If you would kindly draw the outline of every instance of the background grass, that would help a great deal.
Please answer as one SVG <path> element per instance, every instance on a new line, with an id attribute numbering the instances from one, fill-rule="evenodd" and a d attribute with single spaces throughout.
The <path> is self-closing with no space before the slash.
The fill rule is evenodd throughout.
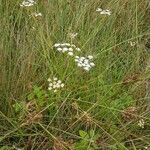
<path id="1" fill-rule="evenodd" d="M 77 149 L 81 150 L 102 149 L 106 150 L 143 149 L 150 148 L 150 126 L 149 95 L 150 85 L 149 81 L 150 67 L 150 39 L 149 35 L 150 15 L 150 5 L 149 0 L 68 0 L 39 0 L 35 6 L 27 8 L 20 8 L 21 0 L 0 0 L 0 16 L 1 20 L 0 27 L 0 86 L 0 149 L 17 149 L 17 148 L 42 150 L 51 149 Z M 56 52 L 53 48 L 54 43 L 68 42 L 72 43 L 81 48 L 81 55 L 93 55 L 96 66 L 88 73 L 81 70 L 74 63 L 73 58 Z M 46 78 L 56 76 L 65 83 L 65 87 L 61 91 L 56 94 L 47 90 L 48 84 Z M 99 6 L 104 9 L 109 9 L 113 12 L 111 16 L 100 15 L 96 10 Z M 30 15 L 35 12 L 41 12 L 44 16 L 36 18 Z M 79 34 L 75 39 L 71 40 L 68 34 L 77 32 Z M 138 121 L 143 119 L 145 123 L 144 128 L 138 127 Z M 130 41 L 137 42 L 135 46 L 130 46 Z"/>

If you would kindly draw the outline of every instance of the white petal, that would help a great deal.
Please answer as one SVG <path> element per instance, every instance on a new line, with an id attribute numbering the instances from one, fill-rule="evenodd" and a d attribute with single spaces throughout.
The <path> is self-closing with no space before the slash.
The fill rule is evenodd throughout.
<path id="1" fill-rule="evenodd" d="M 59 83 L 59 84 L 63 82 L 60 80 L 58 80 L 57 83 Z"/>
<path id="2" fill-rule="evenodd" d="M 72 44 L 67 43 L 63 43 L 67 46 L 70 46 Z"/>
<path id="3" fill-rule="evenodd" d="M 64 47 L 62 51 L 63 52 L 69 51 L 68 50 L 68 48 L 66 47 Z"/>
<path id="4" fill-rule="evenodd" d="M 97 8 L 96 11 L 99 12 L 103 10 L 101 8 Z"/>
<path id="5" fill-rule="evenodd" d="M 79 60 L 77 59 L 75 59 L 75 62 L 79 62 Z"/>
<path id="6" fill-rule="evenodd" d="M 56 81 L 59 79 L 56 77 L 54 77 L 53 80 Z"/>
<path id="7" fill-rule="evenodd" d="M 49 82 L 52 81 L 51 78 L 48 78 L 47 82 L 48 80 Z"/>
<path id="8" fill-rule="evenodd" d="M 80 48 L 76 48 L 77 51 L 81 51 L 81 49 Z"/>
<path id="9" fill-rule="evenodd" d="M 55 89 L 54 92 L 55 93 L 58 91 Z"/>
<path id="10" fill-rule="evenodd" d="M 52 90 L 52 87 L 48 87 L 48 90 Z"/>
<path id="11" fill-rule="evenodd" d="M 76 64 L 80 67 L 82 67 L 84 65 L 80 63 Z"/>
<path id="12" fill-rule="evenodd" d="M 85 59 L 84 62 L 85 64 L 89 64 L 89 60 L 87 59 Z"/>
<path id="13" fill-rule="evenodd" d="M 68 55 L 73 56 L 74 55 L 73 52 L 68 52 Z"/>
<path id="14" fill-rule="evenodd" d="M 77 47 L 73 44 L 70 46 L 75 48 Z"/>
<path id="15" fill-rule="evenodd" d="M 88 67 L 84 67 L 84 70 L 89 71 L 91 69 Z"/>
<path id="16" fill-rule="evenodd" d="M 54 85 L 52 84 L 51 82 L 49 85 L 50 87 Z"/>
<path id="17" fill-rule="evenodd" d="M 93 68 L 95 65 L 94 63 L 90 63 L 90 64 Z"/>
<path id="18" fill-rule="evenodd" d="M 63 82 L 61 85 L 62 89 L 64 86 Z"/>
<path id="19" fill-rule="evenodd" d="M 91 55 L 88 56 L 89 59 L 93 59 L 93 56 Z"/>
<path id="20" fill-rule="evenodd" d="M 61 46 L 59 45 L 61 44 L 57 43 L 53 45 L 55 46 L 53 47 L 56 47 Z"/>
<path id="21" fill-rule="evenodd" d="M 54 85 L 53 86 L 54 89 L 58 87 L 57 86 L 56 84 Z"/>
<path id="22" fill-rule="evenodd" d="M 62 48 L 57 48 L 57 51 L 62 51 Z"/>
<path id="23" fill-rule="evenodd" d="M 67 50 L 72 51 L 73 51 L 73 48 L 70 48 Z"/>
<path id="24" fill-rule="evenodd" d="M 56 88 L 60 88 L 60 84 L 58 84 L 57 83 Z"/>
<path id="25" fill-rule="evenodd" d="M 80 57 L 81 60 L 84 60 L 86 58 L 84 57 Z"/>
<path id="26" fill-rule="evenodd" d="M 75 56 L 75 58 L 79 59 L 79 56 Z"/>
<path id="27" fill-rule="evenodd" d="M 62 43 L 61 46 L 66 46 L 66 43 Z"/>

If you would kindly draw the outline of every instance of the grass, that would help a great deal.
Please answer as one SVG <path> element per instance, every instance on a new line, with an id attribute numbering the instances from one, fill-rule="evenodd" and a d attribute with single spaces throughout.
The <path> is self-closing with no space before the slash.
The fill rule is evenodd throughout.
<path id="1" fill-rule="evenodd" d="M 149 11 L 150 5 L 148 0 L 111 0 L 107 1 L 103 0 L 71 0 L 39 0 L 36 5 L 29 7 L 20 7 L 21 0 L 12 0 L 10 1 L 0 0 L 0 13 L 1 17 L 0 30 L 0 86 L 0 150 L 22 149 L 37 150 L 52 150 L 50 149 L 59 150 L 67 149 L 80 150 L 128 150 L 150 149 L 150 113 L 149 109 L 150 71 L 150 25 Z M 77 67 L 73 58 L 64 54 L 57 52 L 53 47 L 54 43 L 68 42 L 72 43 L 81 48 L 80 56 L 94 55 L 95 66 L 88 73 Z M 56 93 L 47 90 L 48 86 L 47 78 L 57 76 L 66 86 Z M 95 10 L 99 7 L 112 10 L 112 16 L 102 15 Z M 36 12 L 41 12 L 43 17 L 35 17 L 30 14 Z M 70 39 L 70 33 L 78 33 L 77 37 Z M 140 120 L 144 120 L 144 127 L 138 125 Z M 131 46 L 131 42 L 136 44 Z"/>

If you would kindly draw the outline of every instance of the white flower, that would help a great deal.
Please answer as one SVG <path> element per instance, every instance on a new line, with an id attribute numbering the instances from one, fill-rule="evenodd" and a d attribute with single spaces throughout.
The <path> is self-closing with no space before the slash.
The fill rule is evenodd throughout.
<path id="1" fill-rule="evenodd" d="M 53 83 L 49 83 L 49 86 L 52 87 L 53 85 Z"/>
<path id="2" fill-rule="evenodd" d="M 52 87 L 48 87 L 48 90 L 52 90 Z"/>
<path id="3" fill-rule="evenodd" d="M 73 56 L 73 52 L 68 52 L 68 55 Z"/>
<path id="4" fill-rule="evenodd" d="M 111 11 L 107 9 L 106 10 L 100 9 L 102 8 L 97 8 L 96 11 L 99 12 L 101 13 L 99 14 L 106 15 L 111 15 Z"/>
<path id="5" fill-rule="evenodd" d="M 56 47 L 60 46 L 60 43 L 56 43 L 55 45 L 54 43 L 54 47 Z"/>
<path id="6" fill-rule="evenodd" d="M 64 84 L 63 83 L 59 86 L 64 87 Z"/>
<path id="7" fill-rule="evenodd" d="M 67 43 L 63 43 L 67 46 L 70 46 L 72 44 Z"/>
<path id="8" fill-rule="evenodd" d="M 93 62 L 91 62 L 92 60 L 91 59 L 93 59 L 93 56 L 90 55 L 86 57 L 79 57 L 79 56 L 75 56 L 75 61 L 76 62 L 78 67 L 80 67 L 83 68 L 84 70 L 89 71 L 92 67 L 94 67 L 95 65 Z M 90 56 L 90 57 L 89 57 Z"/>
<path id="9" fill-rule="evenodd" d="M 67 45 L 65 44 L 67 43 L 62 43 L 61 45 L 62 47 Z"/>
<path id="10" fill-rule="evenodd" d="M 75 48 L 77 47 L 73 44 L 70 46 Z"/>
<path id="11" fill-rule="evenodd" d="M 90 67 L 84 67 L 84 70 L 89 71 L 90 69 Z"/>
<path id="12" fill-rule="evenodd" d="M 66 48 L 65 46 L 62 50 L 62 52 L 67 52 L 68 50 L 67 46 Z"/>
<path id="13" fill-rule="evenodd" d="M 41 16 L 42 16 L 42 13 L 33 13 L 32 15 L 36 17 Z"/>
<path id="14" fill-rule="evenodd" d="M 34 3 L 34 0 L 27 0 L 31 3 Z"/>
<path id="15" fill-rule="evenodd" d="M 80 63 L 76 64 L 80 67 L 84 66 Z"/>
<path id="16" fill-rule="evenodd" d="M 58 46 L 57 51 L 62 51 L 63 49 L 59 47 Z"/>
<path id="17" fill-rule="evenodd" d="M 60 85 L 58 84 L 57 83 L 55 87 L 57 88 L 60 88 Z"/>
<path id="18" fill-rule="evenodd" d="M 93 68 L 95 65 L 93 62 L 89 64 L 92 66 Z"/>
<path id="19" fill-rule="evenodd" d="M 73 47 L 72 49 L 71 47 L 67 50 L 72 51 L 73 51 Z"/>
<path id="20" fill-rule="evenodd" d="M 81 51 L 81 49 L 80 48 L 76 48 L 77 51 Z"/>
<path id="21" fill-rule="evenodd" d="M 86 57 L 80 57 L 80 59 L 82 62 L 85 58 Z"/>
<path id="22" fill-rule="evenodd" d="M 49 77 L 48 79 L 49 83 L 51 80 Z"/>
<path id="23" fill-rule="evenodd" d="M 88 64 L 89 62 L 88 58 L 87 60 L 86 58 L 84 61 L 85 64 Z"/>
<path id="24" fill-rule="evenodd" d="M 78 57 L 80 56 L 75 56 L 76 59 L 80 58 Z"/>
<path id="25" fill-rule="evenodd" d="M 58 91 L 55 89 L 54 92 L 55 93 Z"/>
<path id="26" fill-rule="evenodd" d="M 63 84 L 61 80 L 57 80 L 59 79 L 57 77 L 53 77 L 53 79 L 48 78 L 49 85 L 48 90 L 51 90 L 49 91 L 53 90 L 55 92 L 59 91 L 57 90 L 64 87 L 64 82 Z"/>
<path id="27" fill-rule="evenodd" d="M 65 43 L 55 43 L 53 47 L 55 47 L 57 51 L 65 53 L 66 51 L 69 56 L 73 56 L 76 50 L 77 51 L 81 51 L 81 49 L 77 47 L 73 44 Z"/>
<path id="28" fill-rule="evenodd" d="M 140 121 L 139 119 L 138 126 L 141 126 L 139 127 L 144 128 L 144 125 L 145 123 L 143 119 L 141 119 Z"/>
<path id="29" fill-rule="evenodd" d="M 52 79 L 55 81 L 59 80 L 55 77 Z"/>
<path id="30" fill-rule="evenodd" d="M 91 55 L 88 56 L 89 59 L 93 59 L 93 56 Z"/>
<path id="31" fill-rule="evenodd" d="M 37 3 L 33 0 L 25 0 L 19 5 L 22 7 L 29 7 L 34 5 L 35 4 Z"/>
<path id="32" fill-rule="evenodd" d="M 97 12 L 101 12 L 103 10 L 101 8 L 97 8 L 96 10 Z"/>
<path id="33" fill-rule="evenodd" d="M 59 84 L 63 82 L 60 80 L 57 81 L 58 85 Z"/>

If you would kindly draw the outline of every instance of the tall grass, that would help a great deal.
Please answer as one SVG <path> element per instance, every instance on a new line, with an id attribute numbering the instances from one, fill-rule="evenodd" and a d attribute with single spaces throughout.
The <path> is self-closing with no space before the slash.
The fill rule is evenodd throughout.
<path id="1" fill-rule="evenodd" d="M 149 11 L 150 5 L 148 0 L 111 0 L 107 1 L 103 0 L 50 0 L 39 0 L 35 6 L 31 7 L 20 7 L 21 0 L 0 0 L 0 16 L 1 20 L 0 27 L 0 80 L 0 123 L 0 149 L 16 149 L 18 148 L 44 150 L 49 149 L 73 149 L 81 150 L 102 149 L 106 150 L 143 149 L 150 148 L 150 125 L 149 96 L 150 85 L 149 81 L 150 57 L 150 39 L 149 34 L 150 24 Z M 57 52 L 53 47 L 54 43 L 68 42 L 72 43 L 81 48 L 81 55 L 93 55 L 96 66 L 87 73 L 75 65 L 73 58 Z M 47 78 L 57 76 L 65 83 L 65 87 L 57 93 L 47 90 L 48 85 Z M 99 7 L 112 10 L 112 16 L 102 15 L 95 10 Z M 44 15 L 41 17 L 35 17 L 30 14 L 35 12 L 40 12 Z M 142 119 L 145 121 L 144 128 L 138 127 L 138 122 Z M 77 38 L 71 39 L 69 33 L 78 33 Z M 132 41 L 135 45 L 131 46 Z"/>

